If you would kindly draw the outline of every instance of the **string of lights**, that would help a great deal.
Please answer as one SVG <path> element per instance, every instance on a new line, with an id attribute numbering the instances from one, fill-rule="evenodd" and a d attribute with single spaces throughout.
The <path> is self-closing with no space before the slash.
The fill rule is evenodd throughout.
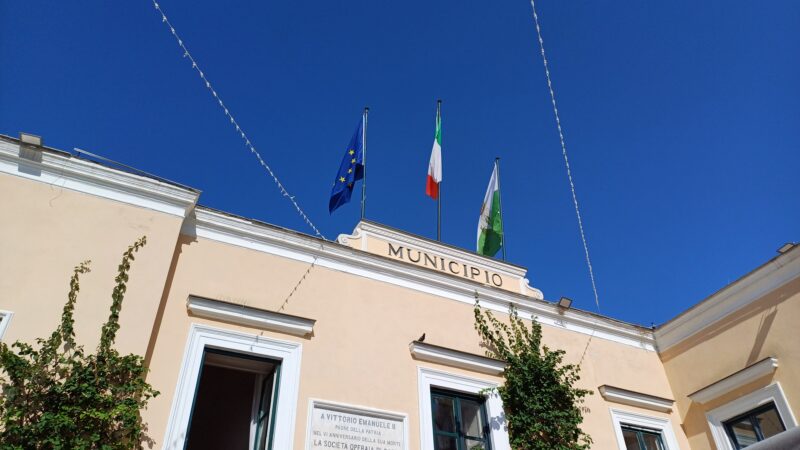
<path id="1" fill-rule="evenodd" d="M 558 110 L 548 62 L 545 51 L 541 29 L 535 5 L 535 0 L 530 0 L 531 7 L 546 77 L 549 92 L 561 145 L 562 153 L 565 164 L 567 177 L 569 182 L 580 234 L 593 292 L 598 313 L 600 312 L 600 307 L 599 298 L 593 268 L 590 257 L 588 245 L 586 238 L 575 187 L 570 167 L 564 135 Z M 593 331 L 587 343 L 580 361 L 582 362 L 595 331 Z"/>
<path id="2" fill-rule="evenodd" d="M 253 145 L 245 132 L 241 127 L 224 103 L 188 49 L 161 7 L 155 0 L 152 0 L 154 7 L 161 16 L 162 21 L 169 29 L 183 53 L 183 57 L 187 59 L 191 62 L 191 66 L 197 73 L 210 93 L 216 101 L 226 117 L 229 119 L 230 123 L 242 140 L 245 146 L 256 158 L 262 167 L 267 171 L 279 190 L 282 196 L 288 199 L 292 204 L 296 211 L 310 228 L 314 231 L 315 235 L 323 239 L 327 240 L 325 237 L 313 223 L 297 202 L 294 196 L 290 194 L 284 185 L 278 178 L 272 169 Z"/>

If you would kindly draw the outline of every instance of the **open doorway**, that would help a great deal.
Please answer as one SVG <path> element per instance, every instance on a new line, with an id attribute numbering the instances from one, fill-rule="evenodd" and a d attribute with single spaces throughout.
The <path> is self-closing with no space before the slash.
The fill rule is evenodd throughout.
<path id="1" fill-rule="evenodd" d="M 187 450 L 215 450 L 220 448 L 235 450 L 270 450 L 271 427 L 280 371 L 280 362 L 271 359 L 209 348 L 205 348 L 203 356 L 203 362 L 193 405 L 186 445 Z"/>

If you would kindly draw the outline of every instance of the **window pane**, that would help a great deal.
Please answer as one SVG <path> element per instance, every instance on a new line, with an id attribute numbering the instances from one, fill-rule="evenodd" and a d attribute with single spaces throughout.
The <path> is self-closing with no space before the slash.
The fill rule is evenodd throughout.
<path id="1" fill-rule="evenodd" d="M 437 435 L 436 437 L 436 441 L 435 450 L 457 450 L 456 438 L 447 436 Z"/>
<path id="2" fill-rule="evenodd" d="M 475 437 L 483 437 L 483 423 L 481 411 L 481 405 L 476 401 L 465 399 L 460 399 L 461 419 L 461 430 L 464 435 Z"/>
<path id="3" fill-rule="evenodd" d="M 770 409 L 761 413 L 760 413 L 755 416 L 761 431 L 764 439 L 768 438 L 785 430 L 777 412 L 775 409 Z"/>
<path id="4" fill-rule="evenodd" d="M 642 450 L 639 444 L 637 434 L 635 431 L 623 428 L 623 434 L 625 445 L 627 450 Z"/>
<path id="5" fill-rule="evenodd" d="M 434 429 L 437 431 L 452 432 L 456 432 L 454 410 L 452 398 L 433 396 L 433 411 Z"/>
<path id="6" fill-rule="evenodd" d="M 745 417 L 729 424 L 733 436 L 740 447 L 743 448 L 757 442 L 757 436 L 749 417 Z"/>
<path id="7" fill-rule="evenodd" d="M 486 446 L 482 440 L 474 440 L 468 439 L 464 442 L 466 442 L 466 450 L 486 450 Z"/>
<path id="8" fill-rule="evenodd" d="M 645 450 L 663 450 L 663 444 L 661 435 L 658 433 L 643 432 L 641 433 L 645 446 Z"/>

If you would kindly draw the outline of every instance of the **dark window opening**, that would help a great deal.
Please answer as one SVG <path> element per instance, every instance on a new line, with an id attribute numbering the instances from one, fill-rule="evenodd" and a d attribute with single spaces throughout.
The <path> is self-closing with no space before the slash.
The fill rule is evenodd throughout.
<path id="1" fill-rule="evenodd" d="M 666 450 L 663 441 L 663 437 L 660 431 L 652 429 L 623 424 L 621 427 L 626 449 L 629 450 Z"/>
<path id="2" fill-rule="evenodd" d="M 776 408 L 774 403 L 771 402 L 763 406 L 731 419 L 723 423 L 726 431 L 734 447 L 738 450 L 775 435 L 785 430 L 784 424 Z"/>
<path id="3" fill-rule="evenodd" d="M 431 394 L 434 444 L 435 450 L 490 450 L 490 428 L 488 424 L 484 398 L 446 391 L 433 390 Z"/>
<path id="4" fill-rule="evenodd" d="M 186 446 L 187 450 L 214 450 L 223 448 L 233 450 L 270 450 L 272 413 L 277 400 L 276 396 L 280 369 L 280 363 L 274 360 L 208 348 L 204 351 L 202 368 L 200 373 L 191 416 Z"/>

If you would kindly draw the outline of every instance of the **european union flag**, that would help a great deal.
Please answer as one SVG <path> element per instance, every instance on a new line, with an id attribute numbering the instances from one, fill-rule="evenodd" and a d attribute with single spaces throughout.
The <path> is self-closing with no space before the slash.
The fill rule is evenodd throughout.
<path id="1" fill-rule="evenodd" d="M 362 118 L 348 146 L 332 187 L 329 203 L 329 212 L 331 213 L 340 206 L 350 201 L 355 182 L 363 178 L 364 173 L 363 130 L 364 120 Z"/>

